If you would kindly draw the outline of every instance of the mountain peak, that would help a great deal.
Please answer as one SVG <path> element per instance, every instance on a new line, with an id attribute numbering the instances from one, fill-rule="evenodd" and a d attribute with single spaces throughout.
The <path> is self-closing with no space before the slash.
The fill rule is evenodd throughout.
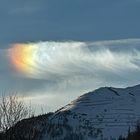
<path id="1" fill-rule="evenodd" d="M 137 86 L 125 88 L 103 87 L 90 92 L 83 95 L 78 98 L 67 105 L 48 116 L 45 115 L 42 117 L 43 119 L 36 118 L 33 124 L 30 125 L 33 134 L 34 131 L 40 133 L 36 140 L 60 140 L 58 139 L 65 140 L 97 140 L 115 138 L 119 138 L 120 135 L 125 136 L 128 134 L 128 130 L 133 131 L 135 128 L 140 118 L 140 113 L 139 109 L 140 103 L 140 85 L 135 85 Z M 22 132 L 26 137 L 30 135 Z M 12 129 L 12 133 L 14 136 L 14 129 Z M 16 128 L 15 131 L 20 130 Z M 20 125 L 22 123 L 19 123 L 19 127 Z M 25 123 L 24 126 L 25 128 Z M 28 127 L 29 130 L 29 125 Z M 14 140 L 16 139 L 11 139 Z"/>
<path id="2" fill-rule="evenodd" d="M 109 139 L 110 137 L 117 138 L 121 135 L 126 136 L 128 132 L 129 129 L 134 131 L 137 121 L 139 120 L 140 116 L 139 110 L 140 100 L 140 85 L 135 85 L 137 86 L 125 88 L 103 87 L 100 88 L 85 94 L 79 97 L 78 98 L 55 113 L 53 119 L 52 117 L 52 122 L 59 122 L 59 118 L 60 114 L 65 116 L 66 117 L 63 117 L 68 119 L 68 121 L 67 125 L 71 126 L 75 130 L 72 132 L 76 131 L 76 135 L 78 132 L 78 134 L 84 131 L 87 134 L 83 135 L 84 139 L 88 140 L 92 139 L 101 139 L 101 137 L 107 138 Z M 91 136 L 88 136 L 90 132 Z M 88 124 L 85 123 L 88 122 Z M 75 124 L 76 121 L 76 126 Z M 60 123 L 55 123 L 58 124 Z"/>

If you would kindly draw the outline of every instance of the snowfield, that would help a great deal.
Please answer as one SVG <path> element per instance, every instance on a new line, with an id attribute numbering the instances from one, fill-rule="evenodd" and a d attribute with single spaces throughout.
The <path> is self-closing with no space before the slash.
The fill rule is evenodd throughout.
<path id="1" fill-rule="evenodd" d="M 7 134 L 12 134 L 11 138 L 14 138 L 10 140 L 15 140 L 23 138 L 27 139 L 29 138 L 35 140 L 113 140 L 114 138 L 118 139 L 120 135 L 125 136 L 128 134 L 128 131 L 133 131 L 140 119 L 140 85 L 138 85 L 133 87 L 123 88 L 103 87 L 96 90 L 83 95 L 78 98 L 62 108 L 53 113 L 44 115 L 29 119 L 21 121 L 11 129 L 9 131 Z"/>
<path id="2" fill-rule="evenodd" d="M 137 86 L 125 88 L 126 89 L 118 88 L 106 87 L 98 89 L 92 92 L 87 93 L 80 97 L 61 109 L 54 113 L 49 122 L 50 129 L 44 135 L 42 140 L 58 140 L 63 139 L 67 140 L 71 139 L 78 140 L 84 139 L 85 140 L 98 140 L 114 138 L 118 138 L 120 135 L 125 136 L 128 134 L 128 130 L 133 131 L 140 118 L 140 85 L 137 85 Z"/>

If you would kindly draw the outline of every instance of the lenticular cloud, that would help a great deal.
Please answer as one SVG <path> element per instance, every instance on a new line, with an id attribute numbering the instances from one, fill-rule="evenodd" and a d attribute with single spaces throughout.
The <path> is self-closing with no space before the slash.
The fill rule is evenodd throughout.
<path id="1" fill-rule="evenodd" d="M 139 49 L 140 41 L 139 39 L 131 40 L 127 39 L 129 40 L 125 40 L 94 42 L 53 42 L 53 41 L 33 43 L 17 44 L 13 44 L 11 48 L 8 50 L 10 62 L 16 71 L 20 73 L 21 75 L 33 78 L 45 79 L 50 80 L 64 80 L 74 78 L 81 78 L 88 77 L 92 78 L 99 79 L 111 74 L 121 75 L 129 70 L 130 71 L 126 73 L 134 72 L 138 72 L 140 70 L 139 67 L 140 53 Z M 125 51 L 121 48 L 127 47 L 129 51 Z"/>

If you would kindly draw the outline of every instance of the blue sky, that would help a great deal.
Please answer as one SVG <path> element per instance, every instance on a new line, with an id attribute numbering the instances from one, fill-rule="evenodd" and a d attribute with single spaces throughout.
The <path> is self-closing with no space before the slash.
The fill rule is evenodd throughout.
<path id="1" fill-rule="evenodd" d="M 7 95 L 9 90 L 17 91 L 26 96 L 27 94 L 29 100 L 32 100 L 33 104 L 41 107 L 43 105 L 47 111 L 51 111 L 57 109 L 83 93 L 90 91 L 101 86 L 111 86 L 124 87 L 139 84 L 140 80 L 139 76 L 140 66 L 139 59 L 140 61 L 140 27 L 139 29 L 140 21 L 139 15 L 140 11 L 140 0 L 23 0 L 0 0 L 0 86 L 1 90 L 5 90 Z M 47 74 L 49 78 L 40 78 L 36 77 L 32 78 L 16 72 L 12 69 L 8 59 L 7 50 L 12 43 L 24 43 L 35 42 L 35 44 L 40 41 L 37 47 L 41 47 L 41 42 L 47 44 L 46 40 L 51 42 L 58 50 L 55 54 L 58 59 L 52 58 L 56 65 L 52 64 L 48 61 Z M 83 49 L 80 45 L 78 50 L 68 50 L 59 50 L 56 45 L 63 42 L 64 40 L 67 45 L 72 45 L 70 41 L 76 41 L 75 44 L 79 41 L 85 44 L 86 48 L 85 55 Z M 64 70 L 61 64 L 65 64 L 66 68 Z M 67 61 L 67 55 L 71 56 Z"/>
<path id="2" fill-rule="evenodd" d="M 0 43 L 4 45 L 8 43 L 19 42 L 35 41 L 46 40 L 81 40 L 85 41 L 94 40 L 105 40 L 131 38 L 139 38 L 140 34 L 139 30 L 140 20 L 139 16 L 140 10 L 140 0 L 104 0 L 106 1 L 100 0 L 23 0 L 25 1 L 19 0 L 11 0 L 13 1 L 5 0 L 0 0 L 0 32 L 1 30 L 0 39 Z"/>

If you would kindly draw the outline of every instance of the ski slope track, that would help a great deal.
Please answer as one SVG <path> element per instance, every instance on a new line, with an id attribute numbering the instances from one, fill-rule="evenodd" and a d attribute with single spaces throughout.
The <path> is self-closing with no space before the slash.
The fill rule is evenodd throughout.
<path id="1" fill-rule="evenodd" d="M 69 104 L 58 110 L 50 115 L 49 118 L 44 116 L 42 120 L 38 118 L 32 120 L 35 122 L 31 124 L 34 129 L 36 133 L 39 133 L 39 137 L 33 139 L 40 140 L 105 140 L 110 140 L 114 138 L 118 139 L 120 135 L 125 136 L 128 134 L 128 130 L 134 131 L 137 124 L 140 118 L 140 85 L 138 85 L 133 87 L 123 88 L 103 87 L 96 90 L 83 95 L 79 97 L 73 101 Z M 22 134 L 28 136 L 28 130 L 26 135 L 23 129 Z M 25 124 L 23 128 L 24 130 L 26 125 Z"/>

